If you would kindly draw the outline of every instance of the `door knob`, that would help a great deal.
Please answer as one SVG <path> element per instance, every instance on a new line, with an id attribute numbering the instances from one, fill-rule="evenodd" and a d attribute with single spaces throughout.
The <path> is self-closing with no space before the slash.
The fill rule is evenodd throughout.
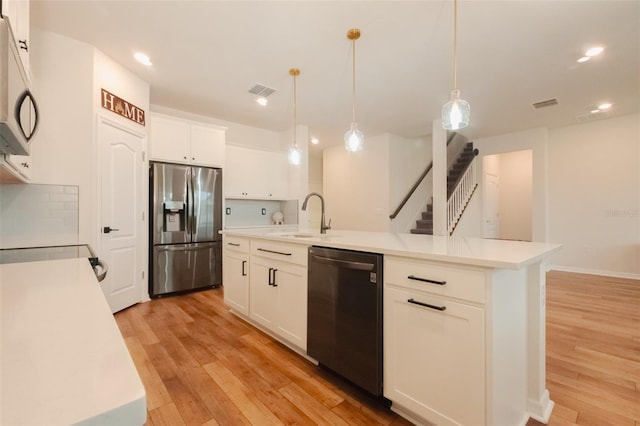
<path id="1" fill-rule="evenodd" d="M 107 234 L 113 231 L 119 231 L 119 229 L 108 227 L 110 226 L 107 226 L 103 228 L 103 232 L 106 234 Z"/>

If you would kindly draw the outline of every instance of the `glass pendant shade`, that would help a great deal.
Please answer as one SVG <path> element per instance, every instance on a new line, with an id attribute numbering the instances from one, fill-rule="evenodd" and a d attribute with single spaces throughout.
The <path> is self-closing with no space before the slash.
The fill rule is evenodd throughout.
<path id="1" fill-rule="evenodd" d="M 289 148 L 288 157 L 289 163 L 293 165 L 300 165 L 302 155 L 300 149 L 296 146 Z"/>
<path id="2" fill-rule="evenodd" d="M 346 132 L 344 137 L 345 143 L 345 148 L 347 151 L 354 152 L 361 151 L 363 148 L 364 137 L 362 132 L 357 128 L 357 122 L 352 122 L 350 130 Z"/>
<path id="3" fill-rule="evenodd" d="M 451 92 L 451 100 L 442 107 L 442 127 L 447 130 L 456 130 L 464 128 L 468 126 L 470 117 L 470 104 L 466 101 L 460 98 L 460 91 L 456 89 Z"/>

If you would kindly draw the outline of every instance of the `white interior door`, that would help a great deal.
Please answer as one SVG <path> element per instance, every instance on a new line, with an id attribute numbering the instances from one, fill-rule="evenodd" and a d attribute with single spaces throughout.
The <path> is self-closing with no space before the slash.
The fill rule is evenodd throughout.
<path id="1" fill-rule="evenodd" d="M 143 193 L 144 161 L 143 156 L 144 136 L 134 133 L 100 117 L 98 129 L 99 145 L 101 149 L 101 246 L 100 257 L 108 263 L 109 271 L 101 286 L 112 311 L 116 312 L 141 301 L 145 286 L 144 273 L 144 213 Z"/>
<path id="2" fill-rule="evenodd" d="M 485 172 L 484 177 L 484 221 L 483 238 L 498 238 L 499 232 L 499 177 L 496 175 L 491 173 Z"/>

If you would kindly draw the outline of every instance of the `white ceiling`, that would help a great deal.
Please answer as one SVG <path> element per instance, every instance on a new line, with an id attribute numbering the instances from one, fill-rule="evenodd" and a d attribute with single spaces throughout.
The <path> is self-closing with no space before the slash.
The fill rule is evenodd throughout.
<path id="1" fill-rule="evenodd" d="M 437 118 L 452 88 L 453 0 L 399 1 L 179 1 L 31 0 L 31 25 L 90 43 L 151 84 L 151 103 L 276 131 L 288 130 L 293 124 L 293 82 L 288 69 L 295 67 L 302 71 L 297 80 L 297 123 L 309 125 L 312 133 L 320 138 L 322 147 L 339 143 L 351 120 L 351 42 L 345 35 L 350 28 L 360 28 L 363 36 L 356 42 L 357 120 L 365 136 L 388 132 L 408 137 L 430 134 L 433 119 Z M 471 103 L 471 126 L 462 132 L 471 139 L 541 126 L 556 127 L 573 123 L 603 101 L 614 103 L 608 117 L 640 111 L 640 1 L 504 0 L 500 1 L 460 0 L 458 4 L 458 84 L 463 98 Z M 248 91 L 256 82 L 276 89 L 267 108 L 259 107 Z M 606 48 L 603 54 L 582 65 L 576 62 L 587 47 L 597 44 Z M 135 51 L 143 51 L 150 56 L 154 66 L 147 68 L 132 59 Z M 555 97 L 560 104 L 536 111 L 530 104 Z"/>

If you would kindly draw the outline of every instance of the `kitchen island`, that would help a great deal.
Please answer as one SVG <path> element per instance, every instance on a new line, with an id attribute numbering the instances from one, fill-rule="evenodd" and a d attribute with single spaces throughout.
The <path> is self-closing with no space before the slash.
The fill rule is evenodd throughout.
<path id="1" fill-rule="evenodd" d="M 561 247 L 553 244 L 420 235 L 336 230 L 323 234 L 310 230 L 273 228 L 269 229 L 228 229 L 224 231 L 224 270 L 225 302 L 236 313 L 304 355 L 306 351 L 306 250 L 311 245 L 384 254 L 384 260 L 384 386 L 384 395 L 392 401 L 392 409 L 417 424 L 483 425 L 525 425 L 530 417 L 543 422 L 547 422 L 553 407 L 545 383 L 545 282 L 546 260 Z M 275 282 L 276 270 L 286 278 L 281 285 Z"/>
<path id="2" fill-rule="evenodd" d="M 0 379 L 2 386 L 0 400 L 0 425 L 50 425 L 75 424 L 98 425 L 143 425 L 146 420 L 146 397 L 145 390 L 92 269 L 86 257 L 0 265 Z"/>

